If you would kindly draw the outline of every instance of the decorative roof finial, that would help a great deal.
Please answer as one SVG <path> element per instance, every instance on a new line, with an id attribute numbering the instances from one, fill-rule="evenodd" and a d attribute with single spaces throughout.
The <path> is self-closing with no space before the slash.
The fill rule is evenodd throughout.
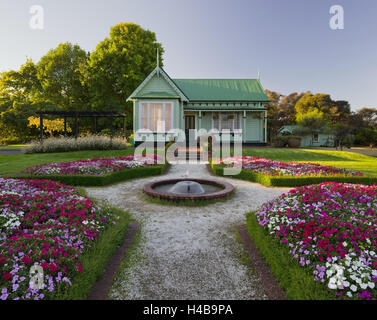
<path id="1" fill-rule="evenodd" d="M 160 74 L 159 69 L 159 50 L 157 46 L 157 57 L 156 55 L 157 64 L 156 69 L 157 67 L 157 76 L 159 77 Z"/>
<path id="2" fill-rule="evenodd" d="M 258 67 L 258 74 L 257 79 L 260 80 L 260 69 Z"/>
<path id="3" fill-rule="evenodd" d="M 159 67 L 159 50 L 157 46 L 157 67 Z"/>

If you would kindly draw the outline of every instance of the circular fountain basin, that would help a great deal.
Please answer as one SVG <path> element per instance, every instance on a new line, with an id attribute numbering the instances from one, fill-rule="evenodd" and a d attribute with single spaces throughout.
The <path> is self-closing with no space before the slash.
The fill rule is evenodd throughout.
<path id="1" fill-rule="evenodd" d="M 176 179 L 171 179 L 155 181 L 144 185 L 143 190 L 144 193 L 154 198 L 156 198 L 176 201 L 185 200 L 207 200 L 227 198 L 234 190 L 234 186 L 227 182 L 225 182 L 207 179 L 183 178 L 178 178 Z"/>

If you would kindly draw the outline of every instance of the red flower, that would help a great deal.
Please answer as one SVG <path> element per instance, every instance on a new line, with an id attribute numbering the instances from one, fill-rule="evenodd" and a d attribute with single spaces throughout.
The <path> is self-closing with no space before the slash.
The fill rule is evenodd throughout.
<path id="1" fill-rule="evenodd" d="M 22 261 L 26 264 L 28 264 L 32 262 L 32 261 L 29 257 L 25 255 L 24 257 L 23 255 Z"/>
<path id="2" fill-rule="evenodd" d="M 10 273 L 6 272 L 3 273 L 4 277 L 5 282 L 6 281 L 10 279 L 11 277 L 12 279 L 12 275 Z"/>

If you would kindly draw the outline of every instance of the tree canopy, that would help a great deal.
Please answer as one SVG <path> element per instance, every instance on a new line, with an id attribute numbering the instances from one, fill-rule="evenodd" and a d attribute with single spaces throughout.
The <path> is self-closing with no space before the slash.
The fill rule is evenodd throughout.
<path id="1" fill-rule="evenodd" d="M 75 110 L 87 105 L 89 101 L 87 83 L 85 83 L 83 73 L 86 68 L 88 55 L 79 45 L 66 42 L 58 45 L 55 49 L 51 49 L 46 55 L 42 57 L 37 65 L 37 74 L 41 87 L 38 98 L 40 100 L 67 110 Z"/>
<path id="2" fill-rule="evenodd" d="M 157 42 L 155 33 L 148 30 L 145 30 L 138 25 L 133 23 L 119 23 L 111 28 L 109 37 L 105 39 L 97 45 L 96 50 L 90 54 L 86 75 L 90 91 L 91 102 L 95 109 L 97 106 L 106 107 L 112 110 L 131 114 L 131 104 L 127 106 L 126 99 L 132 92 L 156 66 L 156 54 L 158 48 L 160 63 L 162 65 L 162 56 L 164 51 L 161 44 Z M 131 122 L 131 116 L 127 119 Z"/>
<path id="3" fill-rule="evenodd" d="M 163 65 L 162 56 L 164 51 L 162 45 L 157 42 L 155 33 L 144 29 L 135 23 L 119 23 L 111 28 L 109 36 L 99 43 L 94 51 L 89 53 L 82 49 L 78 44 L 62 43 L 49 51 L 36 63 L 29 59 L 17 71 L 11 70 L 0 74 L 0 143 L 8 142 L 25 141 L 37 136 L 38 132 L 34 126 L 28 126 L 28 118 L 34 115 L 37 110 L 57 109 L 70 111 L 87 109 L 122 112 L 128 114 L 127 121 L 128 128 L 132 127 L 132 105 L 126 103 L 126 99 L 139 84 L 153 69 L 156 65 L 156 53 L 158 48 L 160 64 Z M 101 119 L 96 123 L 100 131 L 102 125 L 107 127 L 105 120 Z"/>

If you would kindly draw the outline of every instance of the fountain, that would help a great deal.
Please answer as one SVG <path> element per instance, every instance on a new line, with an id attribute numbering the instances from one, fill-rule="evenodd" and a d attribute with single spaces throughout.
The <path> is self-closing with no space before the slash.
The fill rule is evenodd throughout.
<path id="1" fill-rule="evenodd" d="M 203 187 L 198 182 L 187 180 L 183 181 L 180 181 L 175 184 L 170 188 L 168 192 L 176 194 L 201 194 L 205 193 L 205 191 Z"/>
<path id="2" fill-rule="evenodd" d="M 144 185 L 143 192 L 151 197 L 175 201 L 188 200 L 194 201 L 197 200 L 202 200 L 223 199 L 230 195 L 234 190 L 234 186 L 229 183 L 210 179 L 180 178 L 176 179 L 171 179 L 155 181 Z"/>

